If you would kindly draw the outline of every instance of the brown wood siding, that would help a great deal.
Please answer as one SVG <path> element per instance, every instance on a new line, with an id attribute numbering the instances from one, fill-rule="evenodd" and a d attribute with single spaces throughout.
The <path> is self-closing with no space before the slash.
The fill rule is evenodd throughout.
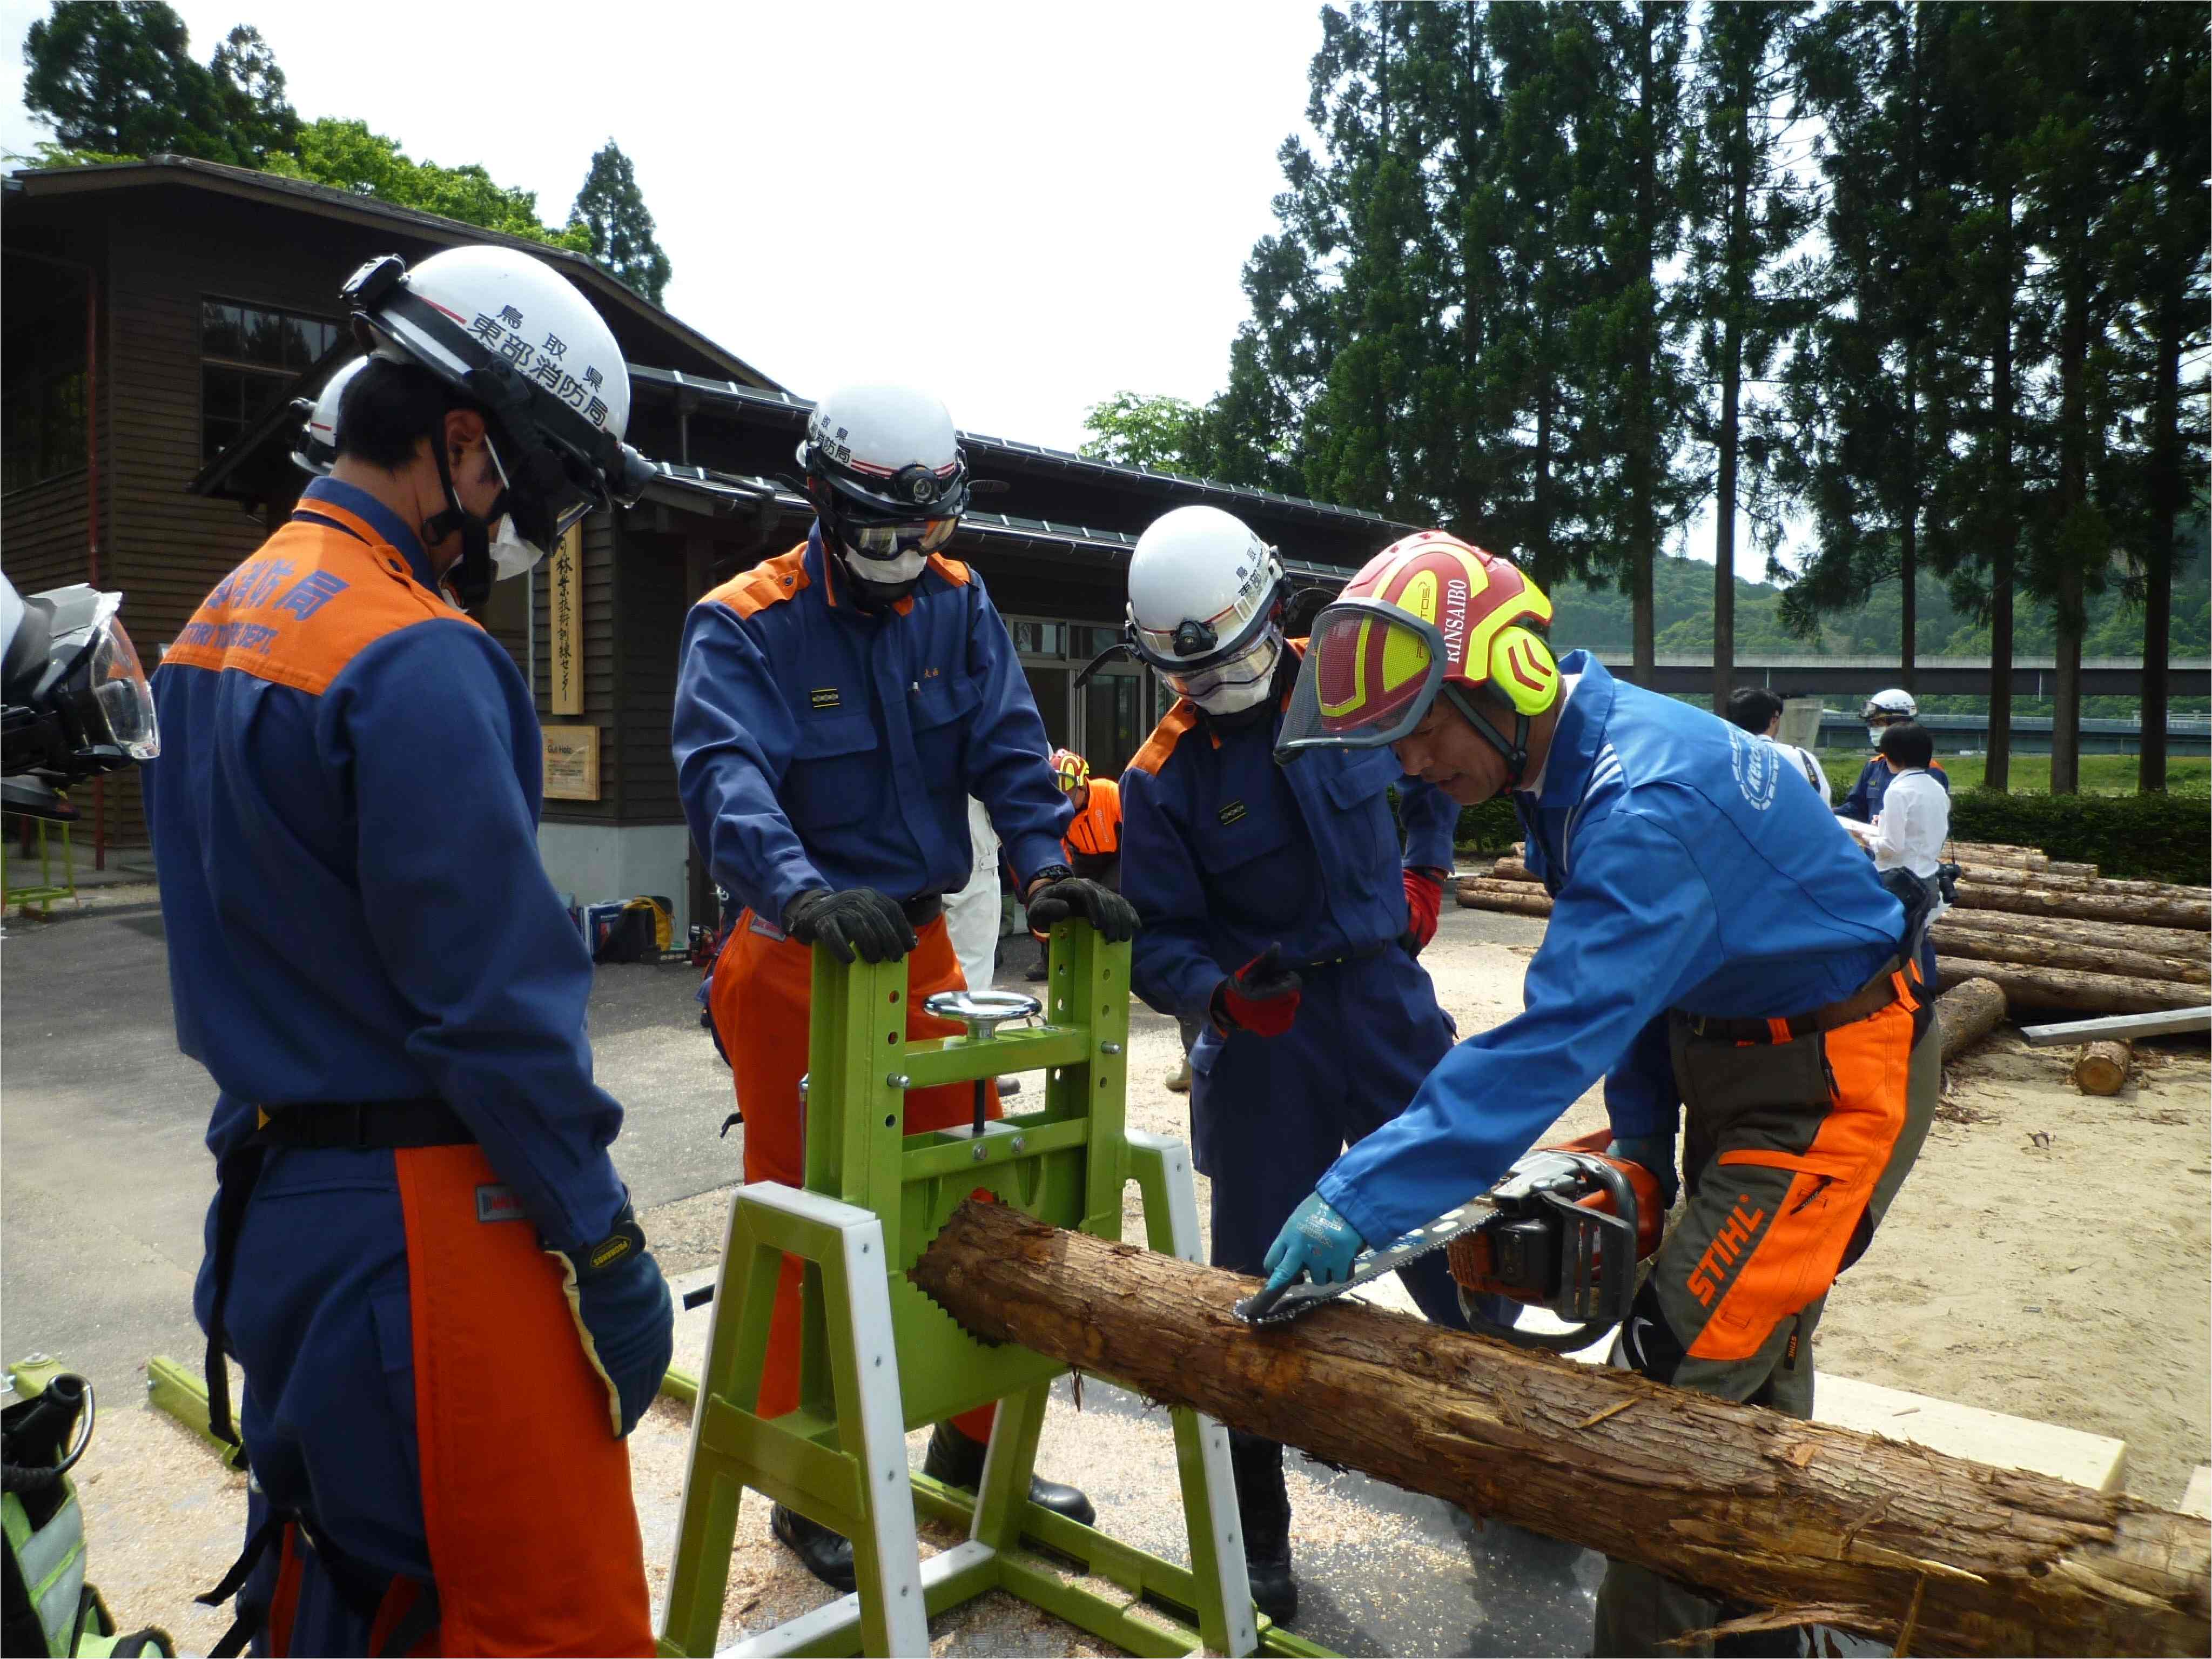
<path id="1" fill-rule="evenodd" d="M 689 606 L 684 540 L 678 535 L 641 533 L 625 530 L 623 560 L 617 573 L 621 591 L 620 692 L 621 819 L 625 823 L 672 823 L 684 821 L 669 735 L 682 635 Z"/>
<path id="2" fill-rule="evenodd" d="M 88 580 L 88 474 L 81 469 L 0 496 L 0 551 L 9 579 L 25 595 Z M 125 627 L 135 627 L 135 616 L 125 613 Z"/>

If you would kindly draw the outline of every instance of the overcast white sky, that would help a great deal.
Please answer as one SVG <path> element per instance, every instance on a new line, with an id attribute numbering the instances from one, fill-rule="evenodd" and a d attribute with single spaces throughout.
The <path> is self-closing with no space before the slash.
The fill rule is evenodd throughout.
<path id="1" fill-rule="evenodd" d="M 676 273 L 665 299 L 674 313 L 802 396 L 862 376 L 908 380 L 939 390 L 963 428 L 1074 448 L 1085 407 L 1123 388 L 1203 400 L 1221 386 L 1234 327 L 1247 311 L 1238 272 L 1281 185 L 1276 148 L 1303 121 L 1306 66 L 1320 39 L 1316 0 L 1115 0 L 1110 4 L 964 3 L 485 4 L 389 0 L 367 10 L 295 0 L 174 0 L 203 62 L 235 22 L 253 22 L 271 45 L 302 115 L 359 117 L 420 160 L 483 163 L 500 183 L 536 190 L 541 218 L 561 223 L 597 148 L 612 136 L 630 156 Z M 47 134 L 22 108 L 19 44 L 45 0 L 0 0 L 0 40 L 9 44 L 0 147 L 22 152 Z"/>

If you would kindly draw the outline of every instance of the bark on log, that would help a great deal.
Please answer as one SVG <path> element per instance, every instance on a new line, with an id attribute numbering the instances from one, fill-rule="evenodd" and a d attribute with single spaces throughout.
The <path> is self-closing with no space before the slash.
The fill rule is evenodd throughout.
<path id="1" fill-rule="evenodd" d="M 2094 1096 L 2112 1096 L 2124 1087 L 2130 1071 L 2132 1054 L 2131 1044 L 2125 1041 L 2101 1040 L 2084 1044 L 2074 1066 L 2073 1078 L 2082 1092 Z"/>
<path id="2" fill-rule="evenodd" d="M 2212 981 L 2212 972 L 2201 957 L 2194 959 L 2108 948 L 2099 932 L 2084 929 L 2072 943 L 2039 936 L 1951 926 L 1948 915 L 1936 923 L 1932 934 L 1938 953 L 1973 959 L 2064 969 L 2136 978 L 2166 979 L 2203 985 Z"/>
<path id="3" fill-rule="evenodd" d="M 1987 863 L 2014 865 L 2021 867 L 2044 867 L 2051 862 L 2047 854 L 2038 848 L 2011 844 L 1961 842 L 1953 840 L 1945 844 L 1943 856 L 1962 861 L 1971 860 Z"/>
<path id="4" fill-rule="evenodd" d="M 914 1269 L 915 1281 L 967 1328 L 986 1340 L 1010 1341 L 1379 1478 L 1623 1558 L 1757 1608 L 1822 1606 L 1824 1621 L 1893 1643 L 1910 1622 L 1912 1652 L 2203 1654 L 2212 1645 L 2212 1523 L 2032 1474 L 1988 1468 L 1928 1450 L 1690 1394 L 1353 1304 L 1323 1308 L 1287 1326 L 1255 1331 L 1230 1312 L 1254 1280 L 1044 1225 L 1006 1206 L 966 1203 Z"/>
<path id="5" fill-rule="evenodd" d="M 2109 975 L 1938 955 L 1936 966 L 1941 981 L 1947 985 L 1978 976 L 1999 985 L 2012 1006 L 2063 1009 L 2082 1015 L 2148 1012 L 2203 1006 L 2204 987 L 2190 983 Z"/>
<path id="6" fill-rule="evenodd" d="M 1962 864 L 1960 879 L 1988 885 L 2038 889 L 2052 891 L 2091 893 L 2111 896 L 2142 896 L 2212 902 L 2212 889 L 2183 884 L 2080 876 L 2041 870 L 2028 870 L 1987 865 Z"/>
<path id="7" fill-rule="evenodd" d="M 2087 931 L 2076 921 L 1989 910 L 1954 909 L 1942 917 L 1936 926 L 2079 944 L 2087 936 L 2115 950 L 2203 961 L 2212 946 L 2212 938 L 2194 930 L 2108 923 Z"/>
<path id="8" fill-rule="evenodd" d="M 1464 908 L 1474 908 L 1542 918 L 1549 916 L 1553 902 L 1541 888 L 1523 883 L 1508 883 L 1479 878 L 1466 878 L 1457 884 L 1458 903 Z"/>
<path id="9" fill-rule="evenodd" d="M 1941 1060 L 1945 1065 L 1978 1043 L 2003 1021 L 2008 1004 L 2002 988 L 1985 978 L 1970 978 L 1940 994 L 1934 1006 L 1941 1032 Z"/>
<path id="10" fill-rule="evenodd" d="M 2062 891 L 1961 880 L 1957 888 L 1959 907 L 2025 915 L 2178 928 L 2204 932 L 2212 929 L 2212 902 L 2197 898 Z"/>

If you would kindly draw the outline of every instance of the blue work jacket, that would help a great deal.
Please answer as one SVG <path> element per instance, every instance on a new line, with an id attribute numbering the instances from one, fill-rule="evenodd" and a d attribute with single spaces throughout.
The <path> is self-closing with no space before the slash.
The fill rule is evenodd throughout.
<path id="1" fill-rule="evenodd" d="M 1123 829 L 1122 890 L 1142 922 L 1133 949 L 1133 989 L 1155 1009 L 1188 1018 L 1203 1014 L 1220 979 L 1277 943 L 1291 963 L 1326 959 L 1397 939 L 1409 927 L 1402 872 L 1408 866 L 1451 870 L 1458 807 L 1437 787 L 1404 775 L 1389 749 L 1316 749 L 1279 766 L 1273 754 L 1281 717 L 1221 732 L 1185 699 L 1170 710 L 1121 778 Z M 1406 831 L 1403 854 L 1385 790 L 1396 785 Z"/>
<path id="2" fill-rule="evenodd" d="M 1560 663 L 1562 674 L 1582 676 L 1558 721 L 1536 796 L 1515 795 L 1528 837 L 1528 861 L 1555 899 L 1544 941 L 1525 975 L 1523 1013 L 1459 1044 L 1435 1067 L 1405 1114 L 1350 1149 L 1319 1182 L 1319 1193 L 1371 1243 L 1388 1242 L 1492 1185 L 1550 1123 L 1601 1076 L 1615 1136 L 1672 1133 L 1679 1105 L 1664 1017 L 1669 1012 L 1756 1018 L 1795 1015 L 1850 995 L 1899 951 L 1903 910 L 1814 791 L 1786 786 L 1774 746 L 1693 707 L 1614 680 L 1596 660 L 1578 651 Z"/>
<path id="3" fill-rule="evenodd" d="M 593 1083 L 586 1024 L 592 966 L 582 939 L 545 872 L 537 848 L 543 744 L 527 688 L 507 652 L 438 593 L 422 547 L 406 525 L 362 491 L 327 477 L 310 483 L 292 520 L 214 589 L 169 649 L 154 678 L 163 749 L 144 774 L 147 814 L 159 877 L 179 1045 L 210 1072 L 221 1091 L 207 1139 L 220 1159 L 252 1134 L 259 1105 L 440 1097 L 459 1115 L 550 1245 L 576 1248 L 608 1235 L 625 1197 L 607 1151 L 623 1118 L 620 1106 Z"/>
<path id="4" fill-rule="evenodd" d="M 1063 861 L 1060 839 L 1073 813 L 1048 770 L 1048 741 L 1010 636 L 978 576 L 963 565 L 933 555 L 917 589 L 888 614 L 863 611 L 840 590 L 842 574 L 825 564 L 817 526 L 803 546 L 758 565 L 707 595 L 691 611 L 684 637 L 672 730 L 680 791 L 693 840 L 706 851 L 714 881 L 760 915 L 779 923 L 792 899 L 805 889 L 873 887 L 900 901 L 959 890 L 973 871 L 965 798 L 981 799 L 1019 878 Z"/>
<path id="5" fill-rule="evenodd" d="M 1892 773 L 1880 755 L 1869 760 L 1840 804 L 1834 810 L 1838 816 L 1870 823 L 1880 812 Z M 1950 780 L 1939 763 L 1931 762 L 1929 771 L 1942 785 L 1947 793 L 1951 790 Z"/>

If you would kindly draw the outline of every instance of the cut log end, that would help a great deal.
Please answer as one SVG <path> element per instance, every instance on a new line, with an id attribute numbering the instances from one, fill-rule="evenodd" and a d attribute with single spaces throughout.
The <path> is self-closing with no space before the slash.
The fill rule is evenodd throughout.
<path id="1" fill-rule="evenodd" d="M 2111 1096 L 2118 1093 L 2127 1082 L 2132 1058 L 2131 1044 L 2124 1041 L 2103 1040 L 2084 1044 L 2073 1069 L 2073 1079 L 2082 1092 L 2094 1096 Z"/>

